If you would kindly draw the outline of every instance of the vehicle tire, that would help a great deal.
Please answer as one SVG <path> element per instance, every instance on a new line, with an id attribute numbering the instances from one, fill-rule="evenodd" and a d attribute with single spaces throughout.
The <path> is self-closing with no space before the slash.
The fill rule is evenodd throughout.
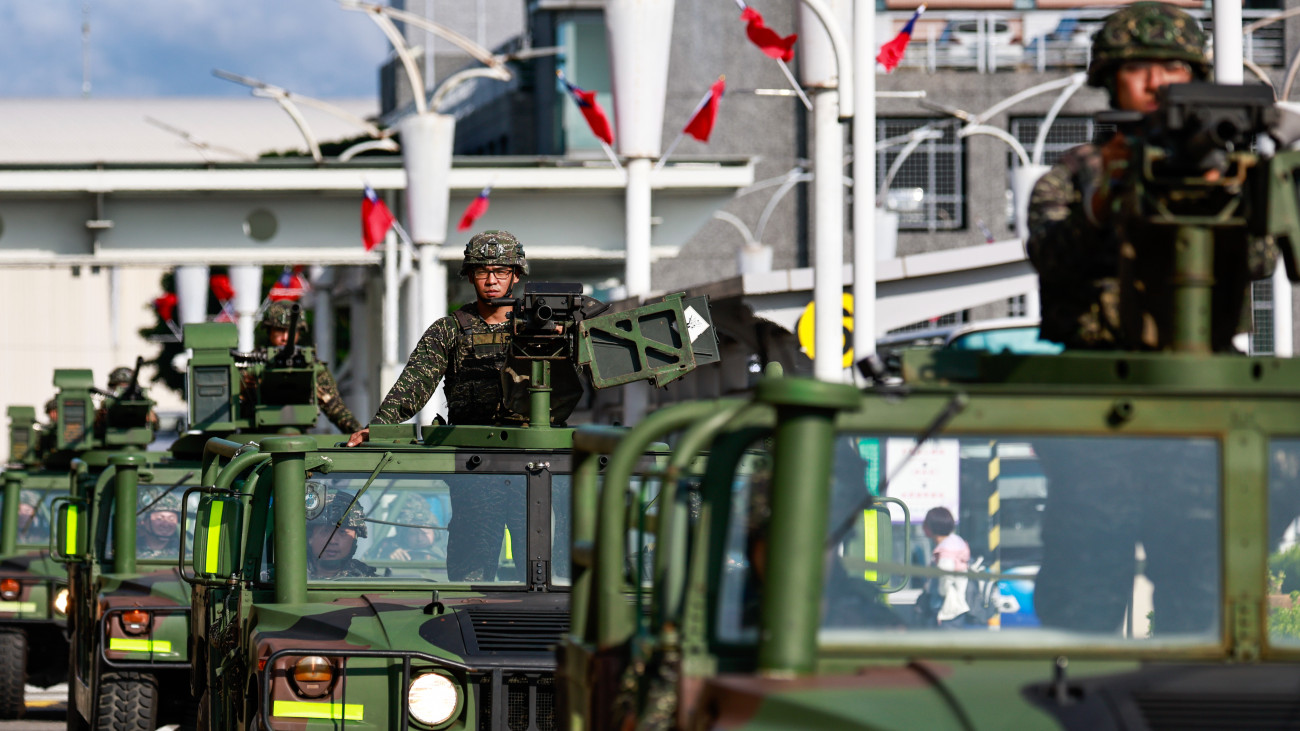
<path id="1" fill-rule="evenodd" d="M 95 724 L 96 731 L 154 731 L 157 727 L 159 701 L 157 682 L 152 676 L 140 673 L 118 673 L 103 675 L 100 683 Z"/>
<path id="2" fill-rule="evenodd" d="M 4 658 L 0 665 L 0 718 L 5 720 L 21 718 L 25 713 L 25 694 L 27 647 L 26 636 L 22 631 L 0 631 L 0 658 Z"/>

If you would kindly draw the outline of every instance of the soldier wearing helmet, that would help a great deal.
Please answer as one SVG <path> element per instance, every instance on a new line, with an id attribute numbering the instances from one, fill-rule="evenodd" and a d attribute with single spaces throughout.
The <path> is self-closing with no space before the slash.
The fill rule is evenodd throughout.
<path id="1" fill-rule="evenodd" d="M 118 396 L 131 383 L 133 374 L 132 369 L 125 367 L 119 367 L 112 370 L 108 377 L 108 390 Z"/>
<path id="2" fill-rule="evenodd" d="M 509 410 L 504 402 L 501 370 L 506 361 L 511 307 L 492 304 L 492 299 L 508 297 L 521 276 L 529 272 L 523 246 L 515 236 L 506 231 L 488 230 L 474 235 L 465 247 L 460 274 L 468 279 L 476 292 L 476 299 L 432 324 L 420 339 L 405 368 L 379 407 L 372 423 L 397 424 L 412 418 L 425 404 L 445 377 L 450 422 L 454 424 L 494 424 L 523 421 L 522 416 Z M 354 433 L 348 444 L 354 446 L 368 438 L 368 428 Z"/>
<path id="3" fill-rule="evenodd" d="M 327 578 L 335 579 L 373 576 L 376 572 L 374 568 L 354 558 L 357 548 L 357 539 L 367 537 L 367 528 L 364 514 L 351 492 L 335 491 L 330 494 L 323 509 L 314 517 L 310 517 L 307 524 L 308 562 L 309 576 L 314 579 Z"/>
<path id="4" fill-rule="evenodd" d="M 47 517 L 42 510 L 41 499 L 41 494 L 33 490 L 22 490 L 20 493 L 17 543 L 25 545 L 43 544 L 49 541 L 49 525 Z"/>
<path id="5" fill-rule="evenodd" d="M 136 520 L 137 524 L 137 559 L 175 559 L 179 547 L 179 537 L 181 506 L 181 499 L 174 488 L 148 488 L 139 490 Z"/>
<path id="6" fill-rule="evenodd" d="M 1135 247 L 1123 240 L 1111 213 L 1110 177 L 1128 161 L 1129 149 L 1124 135 L 1114 134 L 1100 144 L 1081 145 L 1065 153 L 1057 164 L 1035 184 L 1029 206 L 1027 251 L 1040 276 L 1043 337 L 1076 349 L 1156 348 L 1161 340 L 1159 319 L 1144 315 L 1140 326 L 1130 321 L 1127 333 L 1120 324 L 1120 263 L 1135 258 Z M 1159 91 L 1167 85 L 1209 80 L 1211 69 L 1205 53 L 1206 37 L 1195 18 L 1178 9 L 1160 2 L 1137 2 L 1111 14 L 1094 37 L 1087 83 L 1107 92 L 1112 109 L 1150 113 L 1159 109 Z M 1247 256 L 1252 278 L 1268 277 L 1276 260 L 1276 250 L 1259 246 Z M 1232 335 L 1237 331 L 1239 310 L 1224 306 L 1226 324 L 1216 328 L 1215 348 L 1230 351 Z M 1235 283 L 1221 282 L 1222 294 L 1216 289 L 1217 301 L 1228 303 Z M 1160 282 L 1146 282 L 1146 290 L 1165 285 Z"/>
<path id="7" fill-rule="evenodd" d="M 323 414 L 338 428 L 344 433 L 350 434 L 362 428 L 362 424 L 355 418 L 342 399 L 336 382 L 326 363 L 321 363 L 321 367 L 317 372 L 316 390 L 317 402 Z M 292 318 L 293 301 L 279 300 L 270 304 L 264 312 L 261 322 L 269 346 L 279 348 L 284 347 L 288 342 L 288 336 Z M 299 318 L 297 343 L 302 344 L 308 332 L 305 319 Z M 245 371 L 245 389 L 254 387 L 251 374 Z"/>
<path id="8" fill-rule="evenodd" d="M 389 536 L 383 539 L 370 555 L 387 560 L 408 561 L 440 560 L 446 558 L 446 539 L 444 522 L 438 519 L 424 495 L 410 494 L 401 506 L 392 522 L 396 523 Z M 438 532 L 444 532 L 440 537 Z"/>
<path id="9" fill-rule="evenodd" d="M 125 398 L 133 399 L 141 398 L 144 393 L 143 389 L 131 394 L 127 393 L 129 388 L 138 376 L 131 368 L 122 366 L 114 369 L 109 373 L 107 381 L 107 391 L 100 394 L 105 397 L 96 411 L 96 430 L 101 430 L 109 425 L 109 406 L 116 401 Z M 160 421 L 155 411 L 151 408 L 146 417 L 146 425 L 155 431 L 159 429 Z"/>

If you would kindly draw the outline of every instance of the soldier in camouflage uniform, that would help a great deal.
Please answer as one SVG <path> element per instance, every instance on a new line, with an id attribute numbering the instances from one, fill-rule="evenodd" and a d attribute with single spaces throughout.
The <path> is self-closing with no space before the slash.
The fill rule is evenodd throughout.
<path id="1" fill-rule="evenodd" d="M 1110 349 L 1161 349 L 1169 340 L 1168 314 L 1152 303 L 1161 299 L 1154 293 L 1169 284 L 1160 264 L 1140 261 L 1133 241 L 1147 241 L 1136 226 L 1124 226 L 1111 215 L 1110 174 L 1127 163 L 1128 147 L 1123 136 L 1115 133 L 1101 145 L 1085 144 L 1071 150 L 1035 185 L 1029 205 L 1027 251 L 1040 276 L 1043 337 L 1073 348 Z M 1179 9 L 1157 2 L 1137 2 L 1110 15 L 1094 38 L 1088 84 L 1106 89 L 1113 109 L 1151 113 L 1159 107 L 1157 92 L 1166 85 L 1208 79 L 1211 69 L 1204 52 L 1205 35 L 1194 18 Z M 1221 276 L 1232 268 L 1216 265 L 1214 349 L 1231 351 L 1231 337 L 1239 330 L 1248 280 L 1270 275 L 1276 260 L 1276 249 L 1262 246 L 1250 252 L 1239 277 Z M 1134 282 L 1124 284 L 1126 295 L 1147 308 L 1122 318 L 1120 309 L 1122 268 L 1137 272 Z M 1227 257 L 1235 247 L 1215 247 Z M 1151 296 L 1144 301 L 1133 292 Z"/>
<path id="2" fill-rule="evenodd" d="M 178 534 L 181 509 L 181 498 L 174 489 L 166 488 L 140 489 L 138 500 L 137 525 L 137 559 L 175 559 L 179 548 L 179 539 Z"/>
<path id="3" fill-rule="evenodd" d="M 445 538 L 437 534 L 446 529 L 434 514 L 426 498 L 418 493 L 407 496 L 396 516 L 390 520 L 401 525 L 393 527 L 391 534 L 380 542 L 370 555 L 376 559 L 405 561 L 442 560 L 446 558 Z"/>
<path id="4" fill-rule="evenodd" d="M 337 427 L 344 433 L 350 434 L 362 428 L 362 424 L 355 418 L 342 399 L 335 380 L 326 364 L 322 363 L 318 372 L 316 390 L 317 401 L 322 413 Z M 267 335 L 268 345 L 279 348 L 287 344 L 293 302 L 284 300 L 274 302 L 266 308 L 261 323 Z M 298 342 L 301 345 L 306 335 L 306 322 L 300 318 Z M 246 388 L 252 384 L 247 382 L 250 377 L 246 371 Z"/>
<path id="5" fill-rule="evenodd" d="M 308 520 L 307 529 L 309 578 L 318 579 L 334 579 L 375 576 L 376 572 L 374 568 L 354 558 L 357 547 L 357 539 L 367 537 L 367 528 L 364 516 L 359 504 L 353 504 L 354 495 L 343 491 L 334 491 L 329 496 L 325 507 L 314 517 Z"/>
<path id="6" fill-rule="evenodd" d="M 518 279 L 529 272 L 523 245 L 507 231 L 489 230 L 475 234 L 466 245 L 460 275 L 467 277 L 476 291 L 476 299 L 435 322 L 420 339 L 405 368 L 378 409 L 372 423 L 397 424 L 411 418 L 427 403 L 441 380 L 445 378 L 450 423 L 460 425 L 522 423 L 525 419 L 505 406 L 501 372 L 506 360 L 512 307 L 492 305 L 490 300 L 509 296 Z M 459 490 L 452 488 L 452 519 L 447 550 L 449 574 L 454 581 L 494 581 L 497 574 L 496 550 L 500 547 L 507 522 L 513 540 L 520 540 L 525 533 L 522 510 L 509 510 L 511 501 L 497 490 Z M 348 444 L 354 446 L 368 438 L 368 429 L 354 433 Z"/>

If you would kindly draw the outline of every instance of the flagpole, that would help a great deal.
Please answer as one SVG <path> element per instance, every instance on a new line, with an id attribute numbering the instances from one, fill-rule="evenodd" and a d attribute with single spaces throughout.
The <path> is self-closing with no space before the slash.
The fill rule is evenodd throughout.
<path id="1" fill-rule="evenodd" d="M 611 162 L 619 172 L 625 172 L 623 166 L 618 159 L 616 154 L 610 145 L 602 140 L 599 140 L 604 151 Z"/>
<path id="2" fill-rule="evenodd" d="M 662 169 L 673 152 L 680 142 L 685 136 L 685 131 L 678 133 L 665 152 L 656 163 L 653 169 L 654 171 L 658 171 Z"/>
<path id="3" fill-rule="evenodd" d="M 795 79 L 785 61 L 781 59 L 775 59 L 792 87 L 807 110 L 812 112 L 813 106 L 809 99 L 806 95 L 802 88 Z"/>

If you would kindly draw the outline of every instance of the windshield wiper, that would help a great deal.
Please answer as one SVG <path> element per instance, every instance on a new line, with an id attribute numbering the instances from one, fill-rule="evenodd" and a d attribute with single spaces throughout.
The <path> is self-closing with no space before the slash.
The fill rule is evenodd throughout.
<path id="1" fill-rule="evenodd" d="M 170 487 L 147 505 L 137 511 L 137 516 L 142 515 L 147 512 L 155 505 L 169 494 L 182 485 L 196 473 L 192 470 L 182 476 L 178 482 Z"/>
<path id="2" fill-rule="evenodd" d="M 332 541 L 338 530 L 346 520 L 348 514 L 370 487 L 384 468 L 393 458 L 393 452 L 385 452 L 367 480 L 338 519 L 329 537 L 318 554 L 318 561 Z"/>

